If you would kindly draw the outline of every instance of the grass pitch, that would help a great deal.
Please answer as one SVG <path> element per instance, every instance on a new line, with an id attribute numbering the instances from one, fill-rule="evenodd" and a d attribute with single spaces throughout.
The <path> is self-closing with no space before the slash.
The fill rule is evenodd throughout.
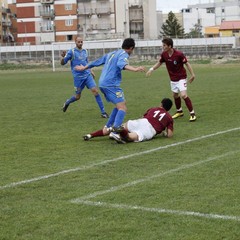
<path id="1" fill-rule="evenodd" d="M 193 65 L 196 75 L 195 81 L 188 85 L 188 94 L 192 100 L 198 119 L 193 123 L 188 122 L 189 116 L 183 103 L 185 116 L 174 121 L 174 137 L 170 139 L 158 137 L 148 142 L 119 145 L 105 137 L 92 139 L 88 142 L 83 141 L 82 135 L 100 129 L 105 125 L 105 119 L 100 118 L 99 110 L 91 93 L 85 89 L 81 100 L 71 105 L 65 114 L 61 110 L 64 101 L 74 93 L 71 72 L 55 72 L 29 71 L 1 72 L 0 79 L 1 99 L 0 158 L 0 239 L 9 240 L 75 239 L 88 240 L 171 240 L 175 239 L 204 240 L 208 239 L 215 240 L 223 239 L 240 240 L 240 174 L 240 141 L 239 82 L 240 70 L 239 65 Z M 157 106 L 163 97 L 171 97 L 169 82 L 165 67 L 161 67 L 148 79 L 141 73 L 124 72 L 122 86 L 124 90 L 128 109 L 126 120 L 138 118 L 150 107 Z M 105 101 L 106 111 L 110 113 L 113 106 Z M 101 71 L 95 70 L 98 77 Z M 170 113 L 175 112 L 174 106 Z"/>

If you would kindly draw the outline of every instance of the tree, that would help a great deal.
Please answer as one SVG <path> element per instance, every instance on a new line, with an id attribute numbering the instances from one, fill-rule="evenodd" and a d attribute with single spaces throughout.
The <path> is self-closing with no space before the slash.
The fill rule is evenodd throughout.
<path id="1" fill-rule="evenodd" d="M 186 34 L 187 37 L 192 38 L 198 38 L 203 37 L 202 30 L 202 26 L 198 23 L 196 23 L 193 28 L 191 28 L 189 33 Z"/>
<path id="2" fill-rule="evenodd" d="M 174 13 L 171 10 L 168 14 L 168 18 L 165 23 L 164 22 L 161 28 L 163 30 L 159 32 L 161 37 L 164 36 L 174 38 L 183 38 L 185 34 L 184 35 L 184 30 L 182 26 L 180 24 Z"/>

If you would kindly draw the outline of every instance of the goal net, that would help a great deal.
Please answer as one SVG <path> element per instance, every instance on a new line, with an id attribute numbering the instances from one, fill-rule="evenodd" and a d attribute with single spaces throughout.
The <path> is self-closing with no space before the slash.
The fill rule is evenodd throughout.
<path id="1" fill-rule="evenodd" d="M 122 44 L 122 40 L 120 39 L 115 39 L 111 40 L 107 40 L 89 41 L 84 41 L 83 46 L 83 48 L 87 50 L 88 52 L 88 58 L 89 62 L 94 60 L 98 58 L 107 53 L 117 49 L 120 49 Z M 52 43 L 52 70 L 55 71 L 69 68 L 69 63 L 63 66 L 60 63 L 61 57 L 61 53 L 64 51 L 68 51 L 68 50 L 73 48 L 76 46 L 75 42 L 56 42 Z"/>

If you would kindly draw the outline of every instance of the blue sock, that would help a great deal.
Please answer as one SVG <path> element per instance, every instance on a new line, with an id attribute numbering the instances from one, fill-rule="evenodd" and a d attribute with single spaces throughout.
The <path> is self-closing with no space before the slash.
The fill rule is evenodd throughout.
<path id="1" fill-rule="evenodd" d="M 116 108 L 114 108 L 111 113 L 109 118 L 107 124 L 106 123 L 107 128 L 111 127 L 113 124 L 116 116 L 118 112 L 118 109 Z"/>
<path id="2" fill-rule="evenodd" d="M 73 96 L 69 99 L 67 99 L 66 104 L 68 105 L 78 100 L 75 98 L 77 97 Z"/>
<path id="3" fill-rule="evenodd" d="M 118 127 L 120 127 L 124 120 L 124 118 L 126 114 L 126 112 L 122 110 L 118 110 L 117 114 L 115 118 L 114 125 L 113 126 L 117 128 Z"/>
<path id="4" fill-rule="evenodd" d="M 105 113 L 105 111 L 102 99 L 100 95 L 101 94 L 99 94 L 95 96 L 96 101 L 101 111 L 101 113 Z"/>

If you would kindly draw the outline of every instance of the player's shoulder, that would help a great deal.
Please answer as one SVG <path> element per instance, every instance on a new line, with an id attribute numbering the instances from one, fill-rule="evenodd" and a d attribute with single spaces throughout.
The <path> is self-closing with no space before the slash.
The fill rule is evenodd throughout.
<path id="1" fill-rule="evenodd" d="M 174 54 L 177 55 L 181 55 L 181 56 L 185 54 L 181 51 L 176 49 L 174 49 Z"/>

